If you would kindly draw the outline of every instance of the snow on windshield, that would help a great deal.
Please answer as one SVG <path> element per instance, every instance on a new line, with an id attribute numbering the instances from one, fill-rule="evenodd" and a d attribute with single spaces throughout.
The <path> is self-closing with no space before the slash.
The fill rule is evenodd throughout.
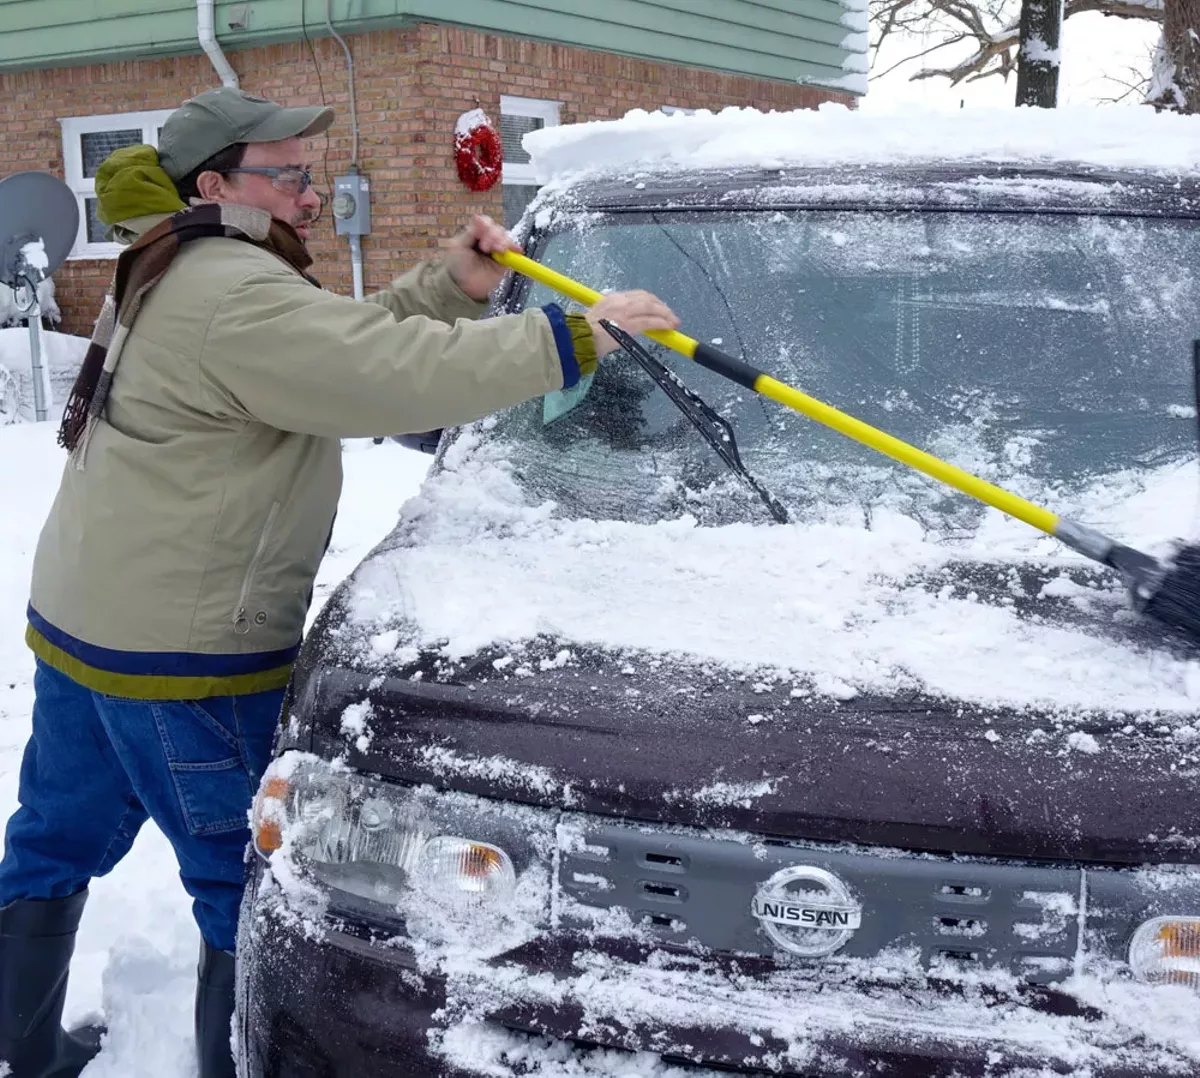
<path id="1" fill-rule="evenodd" d="M 511 445 L 484 437 L 495 420 L 485 420 L 458 440 L 446 454 L 445 465 L 404 508 L 396 546 L 378 553 L 355 573 L 348 596 L 349 627 L 365 638 L 400 625 L 407 643 L 433 648 L 452 660 L 492 644 L 519 649 L 540 636 L 624 652 L 641 669 L 647 656 L 671 655 L 746 671 L 772 670 L 806 695 L 912 692 L 995 705 L 1048 707 L 1062 711 L 1162 709 L 1184 740 L 1200 734 L 1190 723 L 1200 701 L 1200 664 L 1153 650 L 1139 650 L 1095 633 L 1096 625 L 1131 621 L 1120 593 L 1053 574 L 1038 603 L 1056 599 L 1089 615 L 1080 625 L 1017 612 L 1010 554 L 1024 552 L 1065 568 L 1079 558 L 997 513 L 959 550 L 937 543 L 916 519 L 886 510 L 876 513 L 869 528 L 854 520 L 772 526 L 738 524 L 702 529 L 689 515 L 652 525 L 557 518 L 553 503 L 536 503 L 515 479 Z M 1173 514 L 1176 501 L 1196 505 L 1191 468 L 1160 477 L 1156 486 L 1125 502 L 1132 486 L 1092 494 L 1132 531 Z M 995 583 L 1010 594 L 990 603 L 970 588 L 910 584 L 914 576 L 934 574 L 956 555 L 995 563 Z M 362 660 L 371 667 L 387 661 L 374 650 Z"/>
<path id="2" fill-rule="evenodd" d="M 977 109 L 946 113 L 913 109 L 901 116 L 862 114 L 831 102 L 815 110 L 769 113 L 731 107 L 716 114 L 703 110 L 692 116 L 633 110 L 622 119 L 545 128 L 522 137 L 541 183 L 562 182 L 586 173 L 631 174 L 640 168 L 677 169 L 819 167 L 939 161 L 1046 164 L 1071 163 L 1179 174 L 1194 173 L 1200 166 L 1200 117 L 1126 109 L 1079 106 L 1055 109 Z"/>

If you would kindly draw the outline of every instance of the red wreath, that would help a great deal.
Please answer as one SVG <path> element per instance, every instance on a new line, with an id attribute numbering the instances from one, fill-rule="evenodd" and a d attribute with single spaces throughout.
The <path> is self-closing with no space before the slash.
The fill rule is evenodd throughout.
<path id="1" fill-rule="evenodd" d="M 488 117 L 481 109 L 474 109 L 460 116 L 455 130 L 455 156 L 458 175 L 463 184 L 472 191 L 481 192 L 491 189 L 501 178 L 503 156 L 500 136 Z"/>

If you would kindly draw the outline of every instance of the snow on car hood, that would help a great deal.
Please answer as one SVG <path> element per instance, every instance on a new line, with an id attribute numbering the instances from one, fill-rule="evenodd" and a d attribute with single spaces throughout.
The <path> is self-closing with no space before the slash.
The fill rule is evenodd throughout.
<path id="1" fill-rule="evenodd" d="M 1077 604 L 1086 615 L 1069 623 L 1020 614 L 1009 600 L 912 582 L 962 559 L 1016 565 L 1033 558 L 1066 568 L 1082 563 L 1051 540 L 993 512 L 968 544 L 951 547 L 931 540 L 917 522 L 899 513 L 876 512 L 871 527 L 836 520 L 780 526 L 699 527 L 688 517 L 652 525 L 560 518 L 552 504 L 532 505 L 513 477 L 504 444 L 479 438 L 486 422 L 457 439 L 418 496 L 405 505 L 397 531 L 355 572 L 346 595 L 347 617 L 371 649 L 364 658 L 372 667 L 396 649 L 433 648 L 458 659 L 487 646 L 512 647 L 518 672 L 521 646 L 539 636 L 641 656 L 652 653 L 793 679 L 801 692 L 841 697 L 914 691 L 942 698 L 996 706 L 1174 712 L 1185 718 L 1200 706 L 1200 663 L 1153 647 L 1135 647 L 1104 634 L 1104 624 L 1135 620 L 1118 589 L 1081 587 L 1062 572 L 1043 591 Z M 1191 468 L 1175 468 L 1128 502 L 1120 490 L 1092 496 L 1088 520 L 1136 542 L 1194 517 L 1195 483 Z"/>
<path id="2" fill-rule="evenodd" d="M 639 169 L 737 169 L 871 165 L 946 161 L 1042 165 L 1068 163 L 1170 174 L 1193 173 L 1200 165 L 1200 117 L 1124 109 L 1077 106 L 1055 109 L 977 109 L 949 112 L 910 110 L 903 116 L 863 114 L 829 102 L 814 110 L 763 113 L 755 109 L 727 108 L 715 114 L 704 109 L 691 116 L 631 110 L 623 119 L 550 127 L 522 136 L 540 183 L 562 183 L 584 174 L 633 174 Z"/>

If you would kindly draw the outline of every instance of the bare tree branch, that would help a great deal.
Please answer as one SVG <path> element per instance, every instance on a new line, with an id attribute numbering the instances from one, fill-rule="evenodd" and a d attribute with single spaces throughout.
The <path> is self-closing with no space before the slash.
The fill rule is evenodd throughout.
<path id="1" fill-rule="evenodd" d="M 967 35 L 961 34 L 948 40 L 939 43 L 911 56 L 899 61 L 884 71 L 872 76 L 879 79 L 892 71 L 914 60 L 922 58 L 945 47 L 967 39 Z"/>
<path id="2" fill-rule="evenodd" d="M 1124 88 L 1123 92 L 1115 96 L 1099 98 L 1100 103 L 1119 104 L 1132 97 L 1144 98 L 1150 84 L 1150 78 L 1139 70 L 1130 67 L 1127 71 L 1129 79 L 1119 78 L 1115 76 L 1105 76 L 1105 80 Z"/>
<path id="3" fill-rule="evenodd" d="M 1105 74 L 1101 76 L 1103 82 L 1111 83 L 1124 91 L 1116 96 L 1099 98 L 1101 103 L 1119 104 L 1134 96 L 1144 100 L 1149 92 L 1152 80 L 1150 74 L 1157 49 L 1151 48 L 1145 54 L 1143 67 L 1126 66 L 1124 75 Z"/>
<path id="4" fill-rule="evenodd" d="M 1017 50 L 1019 42 L 1019 21 L 1014 15 L 1015 0 L 872 0 L 871 21 L 875 33 L 872 48 L 877 59 L 884 41 L 899 33 L 937 34 L 936 43 L 906 57 L 888 69 L 884 74 L 915 60 L 922 59 L 942 49 L 968 41 L 975 45 L 971 54 L 953 65 L 923 68 L 910 77 L 910 81 L 944 77 L 952 86 L 997 75 L 1005 79 L 1017 69 Z M 1065 0 L 1064 18 L 1088 12 L 1097 12 L 1111 17 L 1164 22 L 1164 4 L 1178 0 Z"/>

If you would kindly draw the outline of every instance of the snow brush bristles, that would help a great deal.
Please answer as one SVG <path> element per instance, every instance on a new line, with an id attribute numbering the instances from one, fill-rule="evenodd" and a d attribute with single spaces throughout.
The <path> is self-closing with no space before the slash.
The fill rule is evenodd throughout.
<path id="1" fill-rule="evenodd" d="M 1200 545 L 1181 545 L 1168 564 L 1162 565 L 1162 575 L 1156 586 L 1145 592 L 1135 585 L 1131 586 L 1130 593 L 1134 608 L 1141 613 L 1197 642 L 1200 637 L 1197 626 L 1200 621 Z"/>
<path id="2" fill-rule="evenodd" d="M 1058 515 L 913 446 L 788 385 L 737 358 L 676 331 L 650 331 L 647 336 L 733 382 L 788 407 L 864 445 L 1057 538 L 1073 550 L 1122 574 L 1135 609 L 1200 646 L 1200 546 L 1182 546 L 1168 563 L 1117 542 L 1087 526 Z M 492 252 L 493 260 L 588 307 L 597 302 L 602 294 L 517 252 Z M 1200 380 L 1200 340 L 1193 351 L 1197 375 Z"/>

